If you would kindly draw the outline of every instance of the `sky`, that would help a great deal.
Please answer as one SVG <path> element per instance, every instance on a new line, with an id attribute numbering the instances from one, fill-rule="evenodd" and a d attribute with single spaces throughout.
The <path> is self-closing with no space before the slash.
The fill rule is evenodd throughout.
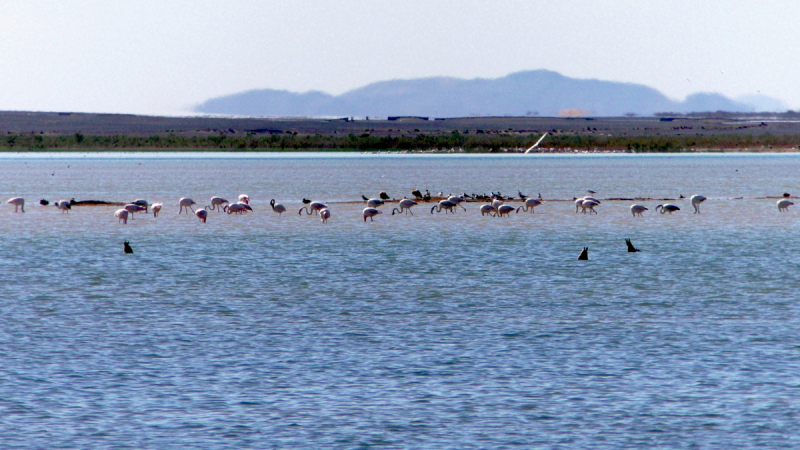
<path id="1" fill-rule="evenodd" d="M 800 15 L 800 1 L 611 0 L 393 0 L 279 0 L 157 0 L 96 1 L 92 0 L 0 0 L 4 18 L 0 33 L 0 110 L 60 111 L 153 114 L 183 114 L 208 98 L 254 89 L 319 90 L 336 95 L 375 81 L 435 76 L 494 78 L 524 70 L 549 69 L 567 76 L 646 84 L 679 101 L 694 92 L 718 92 L 733 98 L 759 94 L 782 100 L 789 108 L 800 109 L 800 27 L 795 19 Z"/>

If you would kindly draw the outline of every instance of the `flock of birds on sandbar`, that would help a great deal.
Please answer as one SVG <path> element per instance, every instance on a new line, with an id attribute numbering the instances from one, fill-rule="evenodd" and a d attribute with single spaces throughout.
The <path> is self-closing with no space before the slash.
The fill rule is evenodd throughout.
<path id="1" fill-rule="evenodd" d="M 413 215 L 412 208 L 423 202 L 436 202 L 430 210 L 431 214 L 436 213 L 455 214 L 458 209 L 467 210 L 462 204 L 469 202 L 486 202 L 478 208 L 482 216 L 507 217 L 513 212 L 524 212 L 535 213 L 535 208 L 543 204 L 541 193 L 536 199 L 518 192 L 519 199 L 494 192 L 490 195 L 466 194 L 445 196 L 440 192 L 438 197 L 433 197 L 427 189 L 424 194 L 415 188 L 412 193 L 414 200 L 407 197 L 397 200 L 393 199 L 383 190 L 377 197 L 371 198 L 361 195 L 367 207 L 362 210 L 363 221 L 374 221 L 374 217 L 383 213 L 379 208 L 389 202 L 397 204 L 392 210 L 392 215 L 398 214 Z M 253 211 L 248 194 L 240 194 L 235 204 L 219 196 L 212 197 L 208 205 L 196 210 L 192 207 L 198 204 L 190 198 L 180 198 L 178 202 L 179 210 L 177 214 L 192 213 L 205 224 L 211 211 L 230 214 L 243 214 Z M 120 223 L 126 224 L 137 213 L 153 213 L 154 217 L 158 216 L 164 206 L 162 202 L 150 203 L 142 198 L 130 202 L 113 213 Z M 303 206 L 298 210 L 298 215 L 318 215 L 324 225 L 332 217 L 328 204 L 303 198 L 302 202 Z M 597 214 L 595 208 L 603 202 L 592 196 L 597 192 L 589 190 L 590 195 L 574 199 L 575 213 Z M 656 205 L 655 210 L 661 214 L 670 214 L 681 210 L 679 206 L 669 203 Z M 54 205 L 63 213 L 68 213 L 77 202 L 73 199 L 56 201 Z M 695 214 L 700 213 L 700 206 L 707 198 L 701 195 L 692 195 L 689 199 Z M 779 212 L 788 211 L 788 207 L 795 204 L 789 199 L 790 193 L 785 193 L 777 203 Z M 25 200 L 21 197 L 10 198 L 6 203 L 15 207 L 14 212 L 24 212 Z M 633 217 L 641 217 L 649 208 L 640 204 L 634 204 L 629 207 Z M 287 211 L 286 207 L 272 199 L 270 205 L 272 211 L 280 216 Z M 522 205 L 517 207 L 506 203 L 508 201 L 521 201 Z M 49 205 L 49 201 L 42 199 L 39 203 L 44 206 Z"/>

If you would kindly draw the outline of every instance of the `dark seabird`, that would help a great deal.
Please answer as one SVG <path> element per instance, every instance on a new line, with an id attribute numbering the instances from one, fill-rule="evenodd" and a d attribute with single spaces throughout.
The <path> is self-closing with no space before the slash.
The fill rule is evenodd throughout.
<path id="1" fill-rule="evenodd" d="M 629 238 L 625 239 L 625 240 L 627 247 L 627 251 L 630 252 L 640 252 L 640 250 L 635 248 Z"/>
<path id="2" fill-rule="evenodd" d="M 311 200 L 304 198 L 302 200 L 303 205 L 304 204 L 310 204 L 311 202 Z"/>
<path id="3" fill-rule="evenodd" d="M 41 199 L 39 203 L 41 204 L 39 205 L 45 206 L 49 205 L 49 201 L 45 199 Z"/>
<path id="4" fill-rule="evenodd" d="M 578 258 L 578 260 L 587 260 L 589 259 L 588 254 L 588 247 L 584 247 Z"/>
<path id="5" fill-rule="evenodd" d="M 420 190 L 416 189 L 412 191 L 412 195 L 418 200 L 423 198 L 423 196 Z"/>
<path id="6" fill-rule="evenodd" d="M 124 241 L 124 253 L 127 254 L 132 254 L 133 252 L 133 251 L 128 241 Z"/>
<path id="7" fill-rule="evenodd" d="M 386 192 L 385 191 L 381 191 L 379 194 L 379 197 L 383 200 L 390 200 L 390 198 Z"/>
<path id="8" fill-rule="evenodd" d="M 367 201 L 370 199 L 366 197 L 367 196 L 362 195 L 362 199 L 365 201 Z"/>

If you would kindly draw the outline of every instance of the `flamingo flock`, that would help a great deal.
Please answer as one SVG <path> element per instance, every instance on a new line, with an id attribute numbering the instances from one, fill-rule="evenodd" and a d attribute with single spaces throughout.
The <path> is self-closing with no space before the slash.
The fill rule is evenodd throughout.
<path id="1" fill-rule="evenodd" d="M 213 196 L 205 208 L 193 209 L 198 203 L 186 196 L 178 200 L 178 215 L 192 213 L 203 223 L 207 223 L 211 211 L 222 213 L 242 215 L 254 211 L 250 204 L 250 195 L 240 194 L 236 203 L 232 203 L 222 197 Z M 523 201 L 522 205 L 517 207 L 504 203 L 509 198 L 501 199 L 494 195 L 478 208 L 482 216 L 499 217 L 510 217 L 512 212 L 535 214 L 535 208 L 540 207 L 545 203 L 540 194 L 538 199 L 525 196 L 520 193 L 520 197 Z M 384 191 L 374 198 L 362 197 L 366 205 L 362 212 L 363 221 L 375 222 L 375 217 L 383 213 L 380 208 L 390 201 L 397 201 L 397 206 L 392 209 L 391 215 L 414 215 L 412 209 L 419 203 L 406 197 L 399 200 L 392 200 Z M 157 218 L 164 206 L 162 202 L 150 203 L 143 199 L 136 199 L 114 212 L 114 216 L 120 224 L 127 224 L 129 220 L 134 220 L 137 213 L 152 211 L 153 216 Z M 463 204 L 467 202 L 465 196 L 451 195 L 438 201 L 431 209 L 431 214 L 435 213 L 456 214 L 457 210 L 467 211 Z M 326 225 L 331 217 L 329 206 L 325 203 L 303 198 L 303 205 L 298 211 L 298 215 L 318 215 L 322 223 Z M 590 215 L 599 213 L 596 209 L 603 203 L 590 195 L 574 199 L 575 211 Z M 670 203 L 656 205 L 654 210 L 662 215 L 675 213 L 681 211 L 680 206 Z M 14 213 L 25 213 L 25 200 L 21 197 L 14 197 L 7 200 L 7 204 L 14 206 Z M 692 195 L 689 199 L 694 214 L 700 214 L 700 205 L 708 199 L 701 195 Z M 780 213 L 786 212 L 793 204 L 788 193 L 775 203 Z M 62 199 L 53 203 L 62 213 L 69 213 L 76 202 Z M 640 217 L 650 209 L 642 204 L 634 204 L 629 207 L 633 218 Z M 280 217 L 288 208 L 272 199 L 269 203 L 272 211 Z M 423 195 L 419 190 L 414 190 L 413 195 L 419 200 L 424 200 L 428 194 Z M 48 205 L 47 200 L 41 200 L 40 205 Z"/>

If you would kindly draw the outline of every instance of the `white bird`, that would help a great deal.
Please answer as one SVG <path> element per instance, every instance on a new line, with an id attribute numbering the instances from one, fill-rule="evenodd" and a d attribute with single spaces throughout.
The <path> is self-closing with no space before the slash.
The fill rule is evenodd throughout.
<path id="1" fill-rule="evenodd" d="M 658 205 L 656 208 L 657 211 L 660 211 L 661 214 L 663 214 L 668 211 L 670 215 L 671 214 L 676 211 L 679 211 L 680 209 L 678 206 L 670 204 L 666 204 L 662 205 Z"/>
<path id="2" fill-rule="evenodd" d="M 597 214 L 597 211 L 594 210 L 594 207 L 598 205 L 600 203 L 594 200 L 584 199 L 583 200 L 580 206 L 581 207 L 583 211 L 581 211 L 585 214 L 587 209 L 590 211 L 589 214 L 593 213 Z"/>
<path id="3" fill-rule="evenodd" d="M 779 212 L 788 211 L 788 207 L 792 205 L 794 205 L 794 203 L 787 199 L 782 199 L 777 202 L 777 205 Z"/>
<path id="4" fill-rule="evenodd" d="M 239 194 L 238 200 L 239 202 L 244 203 L 249 205 L 250 199 L 250 197 L 246 194 L 241 194 L 240 196 Z"/>
<path id="5" fill-rule="evenodd" d="M 544 133 L 542 137 L 532 146 L 525 151 L 525 155 L 526 154 L 532 151 L 536 148 L 538 147 L 538 146 L 543 140 L 547 135 L 547 133 Z"/>
<path id="6" fill-rule="evenodd" d="M 641 217 L 643 212 L 648 210 L 648 208 L 642 205 L 636 204 L 632 205 L 631 205 L 630 209 L 632 213 L 633 217 L 636 217 L 637 215 Z"/>
<path id="7" fill-rule="evenodd" d="M 701 195 L 693 195 L 689 198 L 691 203 L 694 208 L 694 214 L 696 214 L 700 212 L 699 207 L 700 204 L 706 200 L 706 197 L 705 197 Z"/>
<path id="8" fill-rule="evenodd" d="M 229 203 L 229 201 L 223 198 L 215 196 L 211 198 L 210 203 L 209 209 L 211 210 L 215 210 L 218 212 L 222 212 L 223 208 L 222 209 L 223 204 Z"/>
<path id="9" fill-rule="evenodd" d="M 129 213 L 125 208 L 117 210 L 114 214 L 114 216 L 119 219 L 117 223 L 122 222 L 123 224 L 127 224 Z"/>
<path id="10" fill-rule="evenodd" d="M 511 212 L 515 210 L 514 206 L 510 205 L 501 205 L 497 210 L 500 217 L 504 216 L 508 216 Z"/>
<path id="11" fill-rule="evenodd" d="M 193 213 L 204 223 L 206 223 L 207 215 L 208 217 L 208 212 L 204 209 L 199 209 Z"/>
<path id="12" fill-rule="evenodd" d="M 455 213 L 454 209 L 456 206 L 456 204 L 448 200 L 441 200 L 438 204 L 433 206 L 431 210 L 431 214 L 436 209 L 438 214 L 443 210 L 445 210 L 445 213 L 450 212 Z"/>
<path id="13" fill-rule="evenodd" d="M 196 204 L 192 199 L 188 198 L 181 198 L 179 201 L 179 213 L 180 215 L 185 207 L 188 210 L 191 210 L 194 214 L 194 210 L 190 206 Z M 188 211 L 187 212 L 188 215 Z"/>
<path id="14" fill-rule="evenodd" d="M 71 210 L 71 203 L 67 200 L 63 200 L 63 199 L 56 202 L 55 205 L 58 209 L 62 210 L 62 214 L 65 212 L 69 213 L 69 210 Z"/>
<path id="15" fill-rule="evenodd" d="M 130 203 L 136 205 L 143 207 L 144 211 L 148 213 L 148 209 L 149 205 L 147 201 L 143 199 L 137 199 Z"/>
<path id="16" fill-rule="evenodd" d="M 158 213 L 159 213 L 163 206 L 163 204 L 159 202 L 157 203 L 153 203 L 151 206 L 151 210 L 153 211 L 154 217 L 157 217 Z"/>
<path id="17" fill-rule="evenodd" d="M 531 213 L 535 213 L 534 208 L 541 205 L 543 203 L 542 202 L 536 199 L 530 198 L 528 198 L 523 205 L 518 208 L 516 212 L 519 213 L 520 209 L 526 212 L 528 212 L 529 209 Z"/>
<path id="18" fill-rule="evenodd" d="M 497 199 L 496 199 L 491 202 L 492 206 L 496 209 L 500 207 L 500 206 L 504 204 L 504 201 Z"/>
<path id="19" fill-rule="evenodd" d="M 372 208 L 368 207 L 363 210 L 363 218 L 365 223 L 368 217 L 369 217 L 371 221 L 375 222 L 374 221 L 373 217 L 378 214 L 382 214 L 382 212 L 376 208 Z"/>
<path id="20" fill-rule="evenodd" d="M 327 223 L 327 221 L 331 216 L 331 215 L 330 211 L 326 208 L 326 209 L 321 210 L 319 214 L 322 222 L 323 224 Z"/>
<path id="21" fill-rule="evenodd" d="M 487 214 L 491 216 L 496 216 L 497 208 L 490 204 L 485 204 L 480 207 L 480 209 L 482 216 L 486 215 Z"/>
<path id="22" fill-rule="evenodd" d="M 279 214 L 279 217 L 281 217 L 282 213 L 286 212 L 286 208 L 282 204 L 278 203 L 277 204 L 273 198 L 270 202 L 270 205 L 273 211 L 274 212 Z"/>
<path id="23" fill-rule="evenodd" d="M 130 213 L 132 219 L 133 219 L 136 212 L 145 211 L 146 211 L 146 208 L 135 204 L 128 204 L 123 207 L 123 208 Z"/>
<path id="24" fill-rule="evenodd" d="M 396 212 L 402 213 L 405 211 L 406 215 L 410 213 L 413 215 L 413 213 L 411 210 L 412 207 L 417 205 L 417 202 L 404 197 L 399 203 L 399 208 L 395 208 L 391 211 L 393 216 Z"/>
<path id="25" fill-rule="evenodd" d="M 372 198 L 367 201 L 367 206 L 371 208 L 376 208 L 380 206 L 384 205 L 384 200 Z"/>
<path id="26" fill-rule="evenodd" d="M 248 204 L 241 202 L 236 202 L 238 203 L 229 204 L 222 208 L 230 215 L 234 213 L 239 214 L 243 214 L 248 211 L 252 211 L 252 208 Z"/>
<path id="27" fill-rule="evenodd" d="M 464 198 L 460 196 L 448 196 L 447 200 L 453 203 L 454 203 L 460 207 L 465 211 L 467 210 L 460 204 L 466 201 Z"/>
<path id="28" fill-rule="evenodd" d="M 15 197 L 17 198 L 12 198 L 7 201 L 7 204 L 14 205 L 15 207 L 15 213 L 18 212 L 18 208 L 21 208 L 22 213 L 24 213 L 24 199 L 20 197 Z"/>
<path id="29" fill-rule="evenodd" d="M 303 210 L 306 209 L 307 215 L 311 215 L 313 213 L 318 213 L 320 210 L 328 208 L 326 204 L 319 202 L 313 202 L 308 205 L 301 207 L 299 211 L 299 215 L 302 215 Z"/>

